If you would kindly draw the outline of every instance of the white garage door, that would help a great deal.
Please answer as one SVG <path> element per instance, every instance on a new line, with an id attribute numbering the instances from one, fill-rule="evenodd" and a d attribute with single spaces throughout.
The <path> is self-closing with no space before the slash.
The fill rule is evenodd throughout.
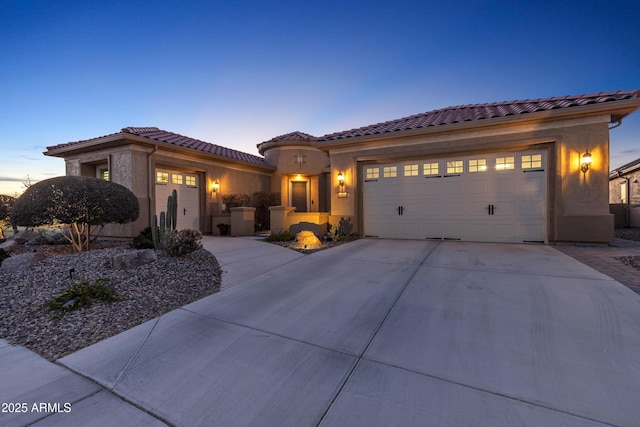
<path id="1" fill-rule="evenodd" d="M 164 169 L 156 169 L 156 212 L 159 220 L 160 211 L 167 211 L 167 201 L 173 190 L 177 190 L 178 200 L 178 207 L 177 229 L 200 229 L 199 212 L 199 204 L 198 175 Z"/>
<path id="2" fill-rule="evenodd" d="M 546 242 L 546 158 L 544 150 L 485 155 L 467 156 L 442 159 L 430 159 L 363 166 L 364 180 L 363 185 L 364 235 L 385 238 L 428 239 L 444 239 L 492 242 Z"/>

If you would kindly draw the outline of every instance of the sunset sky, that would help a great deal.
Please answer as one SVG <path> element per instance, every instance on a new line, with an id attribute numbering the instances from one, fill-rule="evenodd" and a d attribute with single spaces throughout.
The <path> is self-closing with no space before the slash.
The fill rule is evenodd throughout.
<path id="1" fill-rule="evenodd" d="M 152 126 L 257 155 L 256 144 L 295 130 L 321 135 L 455 105 L 640 89 L 640 1 L 406 1 L 241 1 L 120 1 L 17 0 L 0 2 L 0 194 L 21 193 L 27 175 L 34 181 L 64 174 L 64 161 L 43 156 L 46 146 L 110 134 L 129 126 Z M 611 169 L 640 157 L 640 111 L 611 132 Z"/>

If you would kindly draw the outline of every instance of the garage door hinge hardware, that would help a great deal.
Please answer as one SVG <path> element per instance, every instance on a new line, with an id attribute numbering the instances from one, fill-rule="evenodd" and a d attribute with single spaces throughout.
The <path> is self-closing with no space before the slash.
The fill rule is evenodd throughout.
<path id="1" fill-rule="evenodd" d="M 400 206 L 397 208 L 398 214 L 399 215 L 403 215 L 404 208 L 402 207 L 404 206 Z"/>
<path id="2" fill-rule="evenodd" d="M 539 243 L 544 244 L 544 241 L 536 240 L 523 240 L 524 243 Z"/>
<path id="3" fill-rule="evenodd" d="M 450 175 L 444 175 L 445 179 L 447 177 L 458 177 L 462 175 L 460 174 L 452 174 Z"/>
<path id="4" fill-rule="evenodd" d="M 494 215 L 495 207 L 494 205 L 490 204 L 489 204 L 487 208 L 488 210 L 488 214 L 490 215 Z"/>
<path id="5" fill-rule="evenodd" d="M 531 172 L 544 172 L 544 169 L 535 169 L 531 170 L 523 170 L 524 173 Z"/>
<path id="6" fill-rule="evenodd" d="M 365 179 L 364 183 L 365 182 L 376 182 L 379 180 L 377 179 Z"/>
<path id="7" fill-rule="evenodd" d="M 462 239 L 460 238 L 454 238 L 444 237 L 443 240 L 453 240 L 458 241 Z"/>
<path id="8" fill-rule="evenodd" d="M 426 179 L 433 178 L 442 178 L 442 176 L 440 175 L 436 175 L 438 176 L 425 176 Z"/>

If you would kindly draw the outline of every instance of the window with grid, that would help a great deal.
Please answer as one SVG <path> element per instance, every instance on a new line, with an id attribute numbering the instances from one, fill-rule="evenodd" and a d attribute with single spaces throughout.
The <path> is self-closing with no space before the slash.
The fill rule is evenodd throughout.
<path id="1" fill-rule="evenodd" d="M 419 174 L 419 166 L 420 165 L 417 164 L 413 165 L 405 165 L 404 168 L 404 176 L 418 176 Z"/>
<path id="2" fill-rule="evenodd" d="M 183 184 L 183 176 L 180 174 L 171 174 L 172 184 L 176 184 L 181 185 Z"/>
<path id="3" fill-rule="evenodd" d="M 397 177 L 397 166 L 389 166 L 383 168 L 383 176 L 384 178 L 388 178 Z"/>
<path id="4" fill-rule="evenodd" d="M 469 169 L 467 170 L 471 173 L 472 172 L 485 172 L 487 169 L 487 160 L 485 159 L 471 159 L 473 160 L 469 160 L 468 165 Z"/>
<path id="5" fill-rule="evenodd" d="M 185 178 L 185 182 L 187 186 L 192 187 L 196 187 L 196 177 L 192 175 L 186 175 Z"/>
<path id="6" fill-rule="evenodd" d="M 379 168 L 375 167 L 376 168 L 366 168 L 366 179 L 378 179 L 379 177 Z"/>
<path id="7" fill-rule="evenodd" d="M 100 171 L 100 178 L 106 181 L 109 181 L 109 170 L 107 169 L 103 169 L 101 170 Z"/>
<path id="8" fill-rule="evenodd" d="M 446 164 L 447 172 L 448 174 L 457 173 L 463 173 L 464 169 L 463 163 L 465 163 L 461 160 L 459 161 L 448 161 Z"/>
<path id="9" fill-rule="evenodd" d="M 543 167 L 542 166 L 542 155 L 538 154 L 533 154 L 535 155 L 523 155 L 521 158 L 521 165 L 522 169 L 539 168 Z"/>
<path id="10" fill-rule="evenodd" d="M 156 172 L 156 183 L 163 184 L 167 184 L 169 181 L 169 174 L 166 172 Z"/>
<path id="11" fill-rule="evenodd" d="M 514 157 L 500 157 L 496 158 L 496 170 L 513 170 L 514 168 L 515 160 L 514 162 Z"/>
<path id="12" fill-rule="evenodd" d="M 427 163 L 423 164 L 423 174 L 426 175 L 437 175 L 439 172 L 439 164 L 436 162 L 432 163 Z"/>

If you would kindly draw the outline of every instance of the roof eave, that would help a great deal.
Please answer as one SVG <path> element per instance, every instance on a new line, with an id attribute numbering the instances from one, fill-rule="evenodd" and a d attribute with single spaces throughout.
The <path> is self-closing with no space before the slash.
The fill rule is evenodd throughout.
<path id="1" fill-rule="evenodd" d="M 312 146 L 325 151 L 335 147 L 344 147 L 370 141 L 443 133 L 466 131 L 476 128 L 482 128 L 520 122 L 524 124 L 528 122 L 538 122 L 542 120 L 561 120 L 576 117 L 587 117 L 601 115 L 611 115 L 610 123 L 618 122 L 640 108 L 640 97 L 606 103 L 594 104 L 563 109 L 555 109 L 522 114 L 498 117 L 419 128 L 350 137 L 332 140 L 320 140 L 312 142 Z"/>

